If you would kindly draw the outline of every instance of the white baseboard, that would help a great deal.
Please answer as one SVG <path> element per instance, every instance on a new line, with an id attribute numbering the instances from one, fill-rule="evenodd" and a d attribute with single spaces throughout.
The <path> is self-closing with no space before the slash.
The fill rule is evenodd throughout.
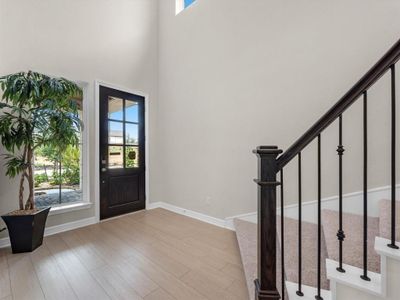
<path id="1" fill-rule="evenodd" d="M 180 214 L 200 220 L 217 226 L 232 230 L 235 230 L 233 220 L 237 218 L 251 222 L 257 223 L 257 212 L 253 212 L 232 216 L 225 219 L 220 219 L 169 204 L 164 202 L 149 203 L 148 209 L 159 208 L 163 208 L 174 212 Z M 379 216 L 379 201 L 382 199 L 390 199 L 391 186 L 386 186 L 368 190 L 368 215 L 375 217 Z M 350 213 L 361 215 L 363 212 L 363 191 L 359 191 L 343 195 L 343 212 Z M 312 223 L 317 223 L 317 214 L 318 200 L 302 202 L 302 217 L 304 221 Z M 339 197 L 337 196 L 323 198 L 321 201 L 322 203 L 322 209 L 338 210 Z M 298 204 L 294 204 L 285 206 L 285 216 L 290 218 L 297 219 L 298 215 Z M 396 191 L 399 195 L 400 192 L 400 185 L 396 185 Z M 280 208 L 278 208 L 277 214 L 280 214 Z"/>
<path id="2" fill-rule="evenodd" d="M 172 205 L 164 202 L 157 202 L 153 203 L 150 203 L 147 208 L 148 209 L 162 208 L 170 211 L 196 219 L 216 226 L 233 230 L 233 225 L 232 227 L 228 226 L 226 220 L 221 219 L 206 215 L 206 214 L 201 213 L 190 210 Z"/>
<path id="3" fill-rule="evenodd" d="M 227 229 L 234 230 L 233 219 L 238 218 L 256 223 L 257 221 L 257 212 L 252 212 L 238 215 L 222 219 L 213 217 L 208 215 L 172 205 L 165 202 L 148 203 L 147 209 L 161 208 L 183 215 L 214 225 Z M 390 199 L 390 186 L 386 186 L 368 190 L 369 215 L 376 217 L 379 215 L 379 201 L 382 199 Z M 92 217 L 76 221 L 49 227 L 45 229 L 45 236 L 47 236 L 79 228 L 97 223 L 96 218 Z M 362 204 L 363 196 L 363 191 L 343 195 L 343 208 L 344 212 L 358 214 L 362 214 L 363 208 Z M 303 220 L 312 223 L 316 223 L 317 213 L 317 201 L 304 202 L 302 206 Z M 322 209 L 338 210 L 338 196 L 322 198 Z M 285 216 L 296 219 L 298 210 L 298 204 L 285 206 Z M 0 248 L 6 247 L 10 245 L 9 237 L 0 239 Z M 400 185 L 396 185 L 396 192 L 398 196 L 400 192 Z"/>
<path id="4" fill-rule="evenodd" d="M 368 190 L 368 215 L 372 217 L 379 217 L 379 201 L 382 199 L 390 199 L 391 188 L 389 185 Z M 346 213 L 351 213 L 359 215 L 363 215 L 363 191 L 359 191 L 357 192 L 349 193 L 343 195 L 343 211 Z M 304 202 L 302 204 L 302 220 L 312 223 L 317 223 L 317 213 L 318 203 L 317 199 L 312 201 Z M 338 210 L 339 198 L 337 196 L 323 198 L 321 201 L 322 203 L 322 209 Z M 226 219 L 227 224 L 233 224 L 233 219 L 238 218 L 255 223 L 257 222 L 257 212 L 248 213 L 230 217 Z M 285 216 L 290 218 L 297 219 L 298 215 L 298 204 L 294 204 L 285 206 Z M 400 191 L 400 185 L 396 185 L 396 191 L 397 199 L 399 199 Z M 278 208 L 278 214 L 280 214 L 280 208 Z"/>
<path id="5" fill-rule="evenodd" d="M 94 224 L 96 223 L 96 221 L 95 217 L 90 217 L 92 218 L 88 218 L 72 222 L 66 223 L 59 225 L 48 227 L 45 230 L 44 236 L 48 236 L 63 232 L 79 228 Z M 0 248 L 2 248 L 10 246 L 10 241 L 8 237 L 0 239 Z"/>

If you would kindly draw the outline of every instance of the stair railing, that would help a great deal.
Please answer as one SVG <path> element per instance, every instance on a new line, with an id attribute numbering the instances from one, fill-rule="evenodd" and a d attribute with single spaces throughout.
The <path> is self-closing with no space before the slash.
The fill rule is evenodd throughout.
<path id="1" fill-rule="evenodd" d="M 367 186 L 367 157 L 368 153 L 367 144 L 368 131 L 367 124 L 367 113 L 368 91 L 386 72 L 390 71 L 391 77 L 391 210 L 391 241 L 388 247 L 398 249 L 395 242 L 396 238 L 396 120 L 396 90 L 395 65 L 400 59 L 400 40 L 343 96 L 343 97 L 291 146 L 284 153 L 276 146 L 260 146 L 254 152 L 258 157 L 258 177 L 255 181 L 258 185 L 258 265 L 257 278 L 255 282 L 255 289 L 256 299 L 266 299 L 273 300 L 284 299 L 285 282 L 284 271 L 284 190 L 283 186 L 284 182 L 283 169 L 293 158 L 298 157 L 298 257 L 298 285 L 297 296 L 303 296 L 302 285 L 302 235 L 301 221 L 302 217 L 301 160 L 302 150 L 308 146 L 311 142 L 317 139 L 318 155 L 317 159 L 318 169 L 318 246 L 316 250 L 318 254 L 317 264 L 317 292 L 316 299 L 321 300 L 321 239 L 321 136 L 323 131 L 337 119 L 339 124 L 339 144 L 337 149 L 339 168 L 339 226 L 337 235 L 339 244 L 339 259 L 337 272 L 345 272 L 343 265 L 343 243 L 345 239 L 345 234 L 343 230 L 343 213 L 342 209 L 343 191 L 342 185 L 343 181 L 343 163 L 342 159 L 345 150 L 342 142 L 343 113 L 355 102 L 362 97 L 363 101 L 363 225 L 363 274 L 359 275 L 364 280 L 369 281 L 367 266 L 368 259 L 367 246 L 368 213 L 367 208 L 368 201 Z M 276 223 L 277 217 L 277 204 L 276 189 L 280 185 L 281 190 L 281 237 L 282 277 L 281 296 L 278 290 L 276 274 L 277 255 L 276 251 L 277 229 Z M 280 173 L 280 181 L 276 181 L 278 173 Z"/>

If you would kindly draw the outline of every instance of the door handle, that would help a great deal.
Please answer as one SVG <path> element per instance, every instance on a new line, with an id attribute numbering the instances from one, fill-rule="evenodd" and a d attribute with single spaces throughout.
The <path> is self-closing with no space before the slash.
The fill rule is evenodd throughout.
<path id="1" fill-rule="evenodd" d="M 106 172 L 107 170 L 107 168 L 103 167 L 102 169 L 101 167 L 101 172 Z"/>

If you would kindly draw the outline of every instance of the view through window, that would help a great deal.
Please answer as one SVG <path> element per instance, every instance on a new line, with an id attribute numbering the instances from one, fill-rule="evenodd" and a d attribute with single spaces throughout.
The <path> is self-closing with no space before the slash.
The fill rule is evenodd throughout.
<path id="1" fill-rule="evenodd" d="M 75 146 L 70 145 L 60 155 L 52 146 L 43 146 L 35 149 L 34 156 L 35 200 L 37 207 L 44 207 L 68 204 L 79 202 L 83 200 L 82 193 L 82 134 L 79 135 L 79 145 Z M 78 99 L 79 115 L 82 121 L 82 99 Z"/>

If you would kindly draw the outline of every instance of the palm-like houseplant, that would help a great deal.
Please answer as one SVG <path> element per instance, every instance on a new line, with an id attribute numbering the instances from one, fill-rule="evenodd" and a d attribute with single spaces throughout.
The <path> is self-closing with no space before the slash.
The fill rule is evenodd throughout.
<path id="1" fill-rule="evenodd" d="M 42 146 L 51 146 L 60 153 L 70 145 L 77 145 L 79 141 L 79 133 L 82 125 L 78 113 L 78 106 L 75 99 L 82 96 L 82 90 L 77 84 L 63 78 L 55 78 L 31 71 L 22 72 L 0 77 L 0 87 L 2 91 L 2 99 L 0 103 L 0 137 L 1 143 L 6 151 L 4 155 L 7 176 L 11 178 L 19 176 L 19 209 L 3 217 L 9 229 L 13 252 L 20 252 L 31 251 L 42 243 L 43 231 L 36 244 L 23 250 L 14 249 L 20 237 L 11 235 L 23 235 L 23 232 L 14 232 L 10 225 L 10 218 L 15 222 L 15 217 L 28 216 L 33 217 L 40 211 L 36 208 L 34 198 L 34 174 L 33 169 L 35 149 Z M 27 182 L 29 192 L 26 201 L 24 201 L 24 190 Z M 22 218 L 17 219 L 17 225 L 21 227 Z M 49 210 L 47 207 L 44 220 L 44 224 Z"/>

